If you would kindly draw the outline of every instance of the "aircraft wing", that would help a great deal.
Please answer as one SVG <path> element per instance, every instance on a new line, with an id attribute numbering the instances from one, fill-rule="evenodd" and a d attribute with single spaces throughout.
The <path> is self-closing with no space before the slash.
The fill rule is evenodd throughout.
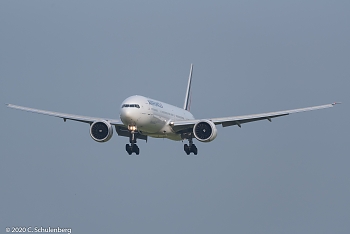
<path id="1" fill-rule="evenodd" d="M 308 111 L 329 108 L 339 103 L 333 103 L 329 104 L 297 109 L 287 110 L 283 111 L 273 112 L 258 114 L 239 116 L 228 117 L 218 118 L 212 118 L 208 120 L 212 121 L 216 125 L 220 124 L 224 127 L 238 125 L 240 128 L 242 124 L 262 120 L 269 120 L 271 123 L 271 119 L 274 118 L 284 116 L 295 113 L 303 112 Z M 201 120 L 186 120 L 184 121 L 175 121 L 170 123 L 175 132 L 187 131 L 192 128 L 196 123 Z"/>
<path id="2" fill-rule="evenodd" d="M 64 119 L 64 121 L 69 120 L 77 121 L 91 124 L 96 121 L 102 120 L 106 120 L 107 121 L 112 125 L 123 127 L 124 126 L 122 122 L 120 120 L 103 118 L 92 117 L 76 115 L 69 114 L 56 112 L 49 111 L 37 109 L 26 107 L 9 104 L 5 104 L 10 108 L 11 108 L 30 112 L 47 115 L 57 117 Z"/>

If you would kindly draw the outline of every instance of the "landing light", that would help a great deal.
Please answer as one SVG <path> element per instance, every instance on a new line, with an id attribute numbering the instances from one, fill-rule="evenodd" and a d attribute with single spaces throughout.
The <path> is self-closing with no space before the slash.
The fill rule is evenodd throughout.
<path id="1" fill-rule="evenodd" d="M 129 125 L 128 128 L 130 131 L 135 131 L 137 129 L 136 126 L 133 126 Z"/>

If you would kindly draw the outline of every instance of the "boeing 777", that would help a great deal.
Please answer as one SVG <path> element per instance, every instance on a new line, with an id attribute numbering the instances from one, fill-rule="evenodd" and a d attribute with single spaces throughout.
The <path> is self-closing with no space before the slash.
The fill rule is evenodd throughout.
<path id="1" fill-rule="evenodd" d="M 42 114 L 61 118 L 65 121 L 72 120 L 90 124 L 90 134 L 93 140 L 100 142 L 106 142 L 111 139 L 113 132 L 113 126 L 119 136 L 128 137 L 130 144 L 126 144 L 126 150 L 129 155 L 133 153 L 139 156 L 140 150 L 136 143 L 138 139 L 145 140 L 149 137 L 158 138 L 167 138 L 171 140 L 179 141 L 188 140 L 189 144 L 184 144 L 184 150 L 188 156 L 191 152 L 196 156 L 198 152 L 196 145 L 192 142 L 194 138 L 201 142 L 211 142 L 217 137 L 217 130 L 216 125 L 221 125 L 225 127 L 236 125 L 240 128 L 242 124 L 262 120 L 267 120 L 271 122 L 272 118 L 284 116 L 294 113 L 309 111 L 333 107 L 336 103 L 297 109 L 282 111 L 258 114 L 240 116 L 200 119 L 195 119 L 190 112 L 190 104 L 191 88 L 193 65 L 191 65 L 185 100 L 183 108 L 181 108 L 143 96 L 130 96 L 123 101 L 120 107 L 120 119 L 109 119 L 68 114 L 42 110 L 9 104 L 6 105 L 11 108 Z"/>

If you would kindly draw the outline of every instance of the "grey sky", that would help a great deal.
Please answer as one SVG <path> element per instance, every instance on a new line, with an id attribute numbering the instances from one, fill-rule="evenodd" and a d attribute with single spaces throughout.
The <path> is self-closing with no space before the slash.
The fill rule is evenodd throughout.
<path id="1" fill-rule="evenodd" d="M 69 227 L 76 233 L 350 233 L 349 113 L 350 59 L 350 1 L 179 1 L 169 3 L 165 1 L 0 1 L 0 63 L 1 143 L 0 184 L 1 191 L 0 214 L 0 233 L 5 232 L 5 227 L 18 226 Z M 296 108 L 342 101 L 342 105 L 329 109 L 298 114 L 267 121 L 246 124 L 241 127 L 218 128 L 218 138 L 209 144 L 196 142 L 200 155 L 188 157 L 183 150 L 183 143 L 151 138 L 147 143 L 140 141 L 141 156 L 127 156 L 124 147 L 128 140 L 115 134 L 109 142 L 100 144 L 90 138 L 88 125 L 9 109 L 3 104 L 10 103 L 43 109 L 83 115 L 117 118 L 120 104 L 126 97 L 135 94 L 147 96 L 179 106 L 183 105 L 190 63 L 194 63 L 192 111 L 197 118 L 203 118 L 250 114 Z"/>

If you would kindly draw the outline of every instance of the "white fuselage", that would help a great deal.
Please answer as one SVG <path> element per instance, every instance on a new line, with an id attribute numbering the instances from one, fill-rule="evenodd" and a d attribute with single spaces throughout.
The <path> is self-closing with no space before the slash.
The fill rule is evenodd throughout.
<path id="1" fill-rule="evenodd" d="M 120 110 L 120 118 L 124 125 L 128 127 L 136 127 L 137 130 L 143 134 L 151 137 L 162 138 L 167 138 L 173 140 L 182 140 L 181 135 L 174 132 L 169 124 L 173 121 L 189 120 L 194 119 L 193 115 L 188 111 L 178 107 L 162 102 L 149 98 L 141 96 L 131 96 L 124 100 L 121 105 Z"/>

